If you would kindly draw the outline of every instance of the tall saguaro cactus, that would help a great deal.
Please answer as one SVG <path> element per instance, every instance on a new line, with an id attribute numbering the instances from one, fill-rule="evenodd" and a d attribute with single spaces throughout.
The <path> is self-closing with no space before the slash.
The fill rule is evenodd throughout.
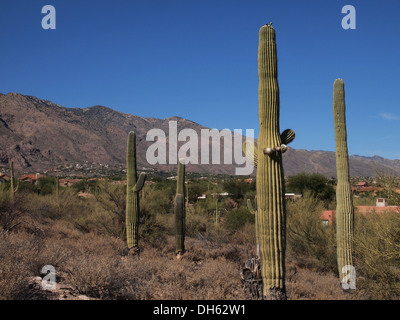
<path id="1" fill-rule="evenodd" d="M 140 209 L 139 202 L 139 192 L 143 187 L 146 177 L 145 173 L 140 174 L 139 179 L 137 176 L 136 147 L 136 134 L 132 131 L 128 134 L 127 151 L 127 183 L 126 206 L 126 233 L 128 250 L 138 251 L 138 241 L 139 219 L 139 213 Z"/>
<path id="2" fill-rule="evenodd" d="M 257 173 L 256 177 L 257 199 L 256 227 L 260 244 L 260 251 L 262 262 L 263 294 L 265 299 L 286 300 L 285 271 L 286 227 L 286 219 L 284 173 L 282 163 L 282 153 L 286 151 L 288 143 L 294 139 L 294 131 L 286 130 L 280 135 L 279 121 L 280 109 L 279 90 L 277 78 L 277 56 L 275 31 L 271 24 L 262 26 L 259 31 L 258 64 L 259 86 L 259 123 L 260 127 L 257 148 L 254 152 L 257 160 Z"/>
<path id="3" fill-rule="evenodd" d="M 345 110 L 345 98 L 344 83 L 342 79 L 336 79 L 334 83 L 333 94 L 333 109 L 335 133 L 336 151 L 336 159 L 337 177 L 338 181 L 336 191 L 336 199 L 337 203 L 336 210 L 337 240 L 337 260 L 340 279 L 346 279 L 350 270 L 350 276 L 354 276 L 353 272 L 354 270 L 352 258 L 352 242 L 354 226 L 354 209 L 352 199 L 349 171 L 349 163 L 347 143 L 347 136 Z M 355 279 L 350 279 L 353 284 Z M 347 286 L 347 283 L 343 285 Z"/>
<path id="4" fill-rule="evenodd" d="M 185 164 L 180 160 L 178 164 L 178 168 L 177 187 L 174 206 L 175 216 L 176 238 L 176 254 L 179 259 L 184 253 L 185 251 L 185 231 L 186 225 L 185 220 L 186 220 L 185 197 Z"/>

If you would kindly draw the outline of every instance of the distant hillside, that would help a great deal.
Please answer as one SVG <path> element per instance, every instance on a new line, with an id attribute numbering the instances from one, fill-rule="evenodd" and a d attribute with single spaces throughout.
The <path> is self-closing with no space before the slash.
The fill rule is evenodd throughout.
<path id="1" fill-rule="evenodd" d="M 329 177 L 336 177 L 336 165 L 335 152 L 325 151 L 311 151 L 290 148 L 284 156 L 284 166 L 286 175 L 293 175 L 302 172 L 306 172 L 310 173 L 317 172 Z M 377 172 L 382 172 L 386 174 L 400 174 L 400 160 L 389 160 L 378 156 L 368 157 L 353 155 L 349 157 L 350 171 L 350 175 L 354 177 L 357 176 L 375 176 Z"/>
<path id="2" fill-rule="evenodd" d="M 154 142 L 146 142 L 146 135 L 149 130 L 155 128 L 162 129 L 168 135 L 169 120 L 177 121 L 179 131 L 185 128 L 189 128 L 198 132 L 205 127 L 191 121 L 178 117 L 173 117 L 165 119 L 145 118 L 119 112 L 103 106 L 95 106 L 88 108 L 66 108 L 49 101 L 14 93 L 0 94 L 0 166 L 8 166 L 8 161 L 13 160 L 17 168 L 26 172 L 33 172 L 51 169 L 61 164 L 91 162 L 125 166 L 126 137 L 129 131 L 135 131 L 137 135 L 137 152 L 139 169 L 152 168 L 156 170 L 171 171 L 176 169 L 176 165 L 162 165 L 152 166 L 148 164 L 145 157 L 147 148 Z M 292 175 L 301 172 L 318 172 L 329 177 L 336 176 L 334 152 L 298 150 L 290 148 L 284 155 L 284 166 L 286 175 Z M 350 160 L 351 176 L 373 176 L 377 168 L 388 173 L 400 173 L 400 160 L 389 160 L 378 157 L 369 157 L 352 156 Z M 222 174 L 234 174 L 235 165 L 213 165 L 188 165 L 188 171 L 203 173 Z"/>

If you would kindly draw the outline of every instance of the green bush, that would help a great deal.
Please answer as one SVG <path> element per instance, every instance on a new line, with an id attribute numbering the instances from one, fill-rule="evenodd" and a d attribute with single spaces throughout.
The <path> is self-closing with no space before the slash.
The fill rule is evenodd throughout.
<path id="1" fill-rule="evenodd" d="M 229 193 L 232 198 L 236 201 L 239 202 L 243 201 L 244 198 L 246 194 L 250 192 L 254 192 L 256 188 L 256 184 L 254 180 L 254 182 L 249 184 L 243 181 L 235 179 L 230 179 L 226 181 L 223 184 L 224 191 Z"/>
<path id="2" fill-rule="evenodd" d="M 315 259 L 318 268 L 324 270 L 336 271 L 335 227 L 331 226 L 323 225 L 321 218 L 321 213 L 325 209 L 323 204 L 319 199 L 314 198 L 312 194 L 306 192 L 303 197 L 293 202 L 288 202 L 287 215 L 287 239 L 288 249 L 297 256 L 303 256 Z"/>
<path id="3" fill-rule="evenodd" d="M 37 180 L 37 185 L 38 193 L 40 193 L 42 195 L 46 195 L 51 194 L 54 192 L 55 192 L 57 181 L 56 177 L 42 177 Z"/>
<path id="4" fill-rule="evenodd" d="M 83 192 L 92 192 L 96 190 L 97 186 L 97 182 L 94 180 L 83 180 L 81 181 L 76 183 L 71 186 L 71 189 L 75 191 L 76 193 Z"/>
<path id="5" fill-rule="evenodd" d="M 195 237 L 202 233 L 204 233 L 211 228 L 211 224 L 212 224 L 208 216 L 199 212 L 199 210 L 195 211 L 194 209 L 190 208 L 189 208 L 186 213 L 186 235 L 189 237 Z"/>
<path id="6" fill-rule="evenodd" d="M 243 207 L 239 207 L 238 209 L 229 211 L 228 212 L 225 216 L 225 225 L 228 229 L 233 230 L 239 230 L 243 228 L 247 223 L 251 223 L 254 224 L 255 220 L 255 215 L 249 212 L 247 208 Z"/>
<path id="7" fill-rule="evenodd" d="M 299 173 L 299 174 L 288 177 L 286 189 L 287 192 L 292 192 L 302 194 L 307 193 L 305 192 L 311 193 L 312 196 L 324 201 L 328 202 L 332 201 L 335 197 L 335 191 L 332 185 L 328 183 L 328 179 L 322 175 L 317 173 L 307 174 L 309 173 Z"/>
<path id="8" fill-rule="evenodd" d="M 383 215 L 374 214 L 370 214 L 366 216 L 356 215 L 355 224 L 355 239 L 354 243 L 356 276 L 356 285 L 358 289 L 358 294 L 368 299 L 400 299 L 400 216 L 396 213 L 388 213 Z"/>

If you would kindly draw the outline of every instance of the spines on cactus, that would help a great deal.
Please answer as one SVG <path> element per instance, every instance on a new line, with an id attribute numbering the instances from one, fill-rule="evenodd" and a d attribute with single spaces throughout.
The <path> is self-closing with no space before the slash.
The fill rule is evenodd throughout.
<path id="1" fill-rule="evenodd" d="M 143 187 L 146 178 L 146 174 L 142 173 L 137 177 L 136 145 L 136 134 L 132 131 L 128 134 L 127 149 L 127 182 L 126 205 L 126 233 L 128 249 L 135 251 L 139 249 L 138 245 L 139 217 L 140 208 L 139 201 L 139 192 Z"/>
<path id="2" fill-rule="evenodd" d="M 262 26 L 259 31 L 258 65 L 259 83 L 259 123 L 260 127 L 258 139 L 257 154 L 257 174 L 256 178 L 257 194 L 257 211 L 256 215 L 257 231 L 260 243 L 260 253 L 262 261 L 263 294 L 266 299 L 286 299 L 285 272 L 286 228 L 286 217 L 284 176 L 282 162 L 282 154 L 286 149 L 286 144 L 293 140 L 295 133 L 291 130 L 287 130 L 280 134 L 279 123 L 280 104 L 279 99 L 279 90 L 277 78 L 277 57 L 275 31 L 271 24 Z"/>
<path id="3" fill-rule="evenodd" d="M 333 94 L 333 109 L 335 133 L 336 153 L 337 182 L 336 195 L 336 203 L 337 201 L 336 212 L 337 240 L 337 262 L 340 279 L 347 279 L 347 276 L 351 270 L 350 276 L 354 277 L 354 271 L 352 255 L 353 253 L 352 243 L 354 228 L 354 208 L 352 198 L 349 170 L 349 163 L 347 143 L 347 135 L 345 109 L 345 98 L 344 83 L 342 79 L 336 79 L 334 83 Z M 355 279 L 349 279 L 354 283 Z M 347 287 L 347 283 L 343 285 Z"/>
<path id="4" fill-rule="evenodd" d="M 186 221 L 185 223 L 186 218 L 185 197 L 185 165 L 183 161 L 184 160 L 180 160 L 178 165 L 177 187 L 174 206 L 175 217 L 176 237 L 176 254 L 179 259 L 184 253 L 185 251 L 185 237 Z"/>

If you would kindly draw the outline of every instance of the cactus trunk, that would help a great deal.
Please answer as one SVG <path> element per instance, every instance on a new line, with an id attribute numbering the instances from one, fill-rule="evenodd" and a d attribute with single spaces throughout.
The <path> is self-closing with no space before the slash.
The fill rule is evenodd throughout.
<path id="1" fill-rule="evenodd" d="M 218 209 L 218 198 L 216 195 L 216 203 L 215 218 L 215 226 L 217 226 L 218 228 L 220 220 L 220 215 Z"/>
<path id="2" fill-rule="evenodd" d="M 139 202 L 139 192 L 143 187 L 146 176 L 144 173 L 141 173 L 138 180 L 137 173 L 136 150 L 136 136 L 134 132 L 129 132 L 127 146 L 127 183 L 126 206 L 126 231 L 127 243 L 128 249 L 138 250 L 138 242 L 139 220 L 139 213 L 140 209 Z"/>
<path id="3" fill-rule="evenodd" d="M 176 237 L 176 252 L 177 256 L 181 256 L 185 251 L 185 221 L 186 217 L 185 202 L 185 166 L 180 160 L 178 164 L 178 169 L 177 188 L 174 207 L 175 215 Z"/>
<path id="4" fill-rule="evenodd" d="M 57 205 L 57 209 L 59 213 L 60 210 L 60 192 L 59 188 L 60 190 L 59 181 L 59 175 L 57 175 L 56 180 L 56 193 Z"/>
<path id="5" fill-rule="evenodd" d="M 13 199 L 14 193 L 14 173 L 13 162 L 11 162 L 10 169 L 10 194 L 12 199 Z"/>
<path id="6" fill-rule="evenodd" d="M 263 294 L 265 299 L 280 300 L 286 300 L 285 275 L 286 222 L 285 201 L 284 176 L 282 162 L 282 154 L 286 149 L 281 138 L 279 124 L 280 106 L 277 76 L 277 54 L 274 28 L 269 24 L 260 28 L 259 35 L 258 62 L 259 86 L 259 123 L 260 127 L 257 150 L 257 204 L 256 229 L 260 244 L 260 251 L 262 262 Z"/>
<path id="7" fill-rule="evenodd" d="M 15 177 L 14 176 L 14 170 L 13 161 L 11 161 L 10 168 L 10 198 L 13 203 L 14 199 L 14 194 L 18 191 L 19 187 L 19 179 L 17 185 L 15 188 L 14 181 Z"/>
<path id="8" fill-rule="evenodd" d="M 354 209 L 352 199 L 349 171 L 349 163 L 347 143 L 346 118 L 345 115 L 345 100 L 344 83 L 342 79 L 338 79 L 334 81 L 333 102 L 333 107 L 335 134 L 336 150 L 336 159 L 337 177 L 338 181 L 336 191 L 336 199 L 337 203 L 336 212 L 337 240 L 337 262 L 340 279 L 344 279 L 348 273 L 349 269 L 353 267 L 352 254 L 352 242 L 354 226 Z"/>

